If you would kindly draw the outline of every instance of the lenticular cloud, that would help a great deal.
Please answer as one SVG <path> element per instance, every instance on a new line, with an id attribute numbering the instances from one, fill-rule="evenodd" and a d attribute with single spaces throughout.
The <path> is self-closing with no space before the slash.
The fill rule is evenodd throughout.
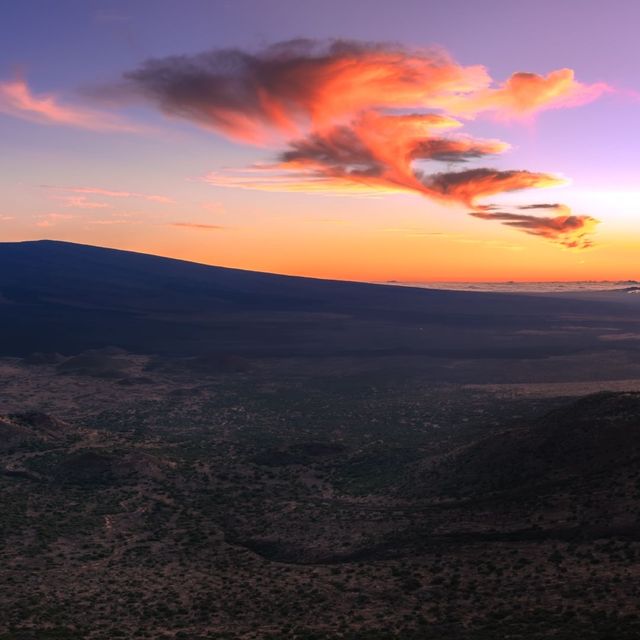
<path id="1" fill-rule="evenodd" d="M 571 69 L 561 69 L 544 76 L 518 71 L 501 84 L 495 84 L 483 66 L 461 66 L 440 50 L 409 49 L 396 45 L 342 41 L 295 40 L 276 44 L 256 53 L 230 49 L 151 60 L 125 76 L 124 91 L 151 101 L 167 114 L 187 119 L 237 141 L 282 149 L 270 164 L 262 164 L 234 174 L 212 174 L 206 178 L 214 184 L 254 189 L 339 192 L 413 192 L 441 202 L 471 207 L 476 218 L 498 221 L 510 227 L 573 248 L 586 248 L 597 221 L 589 216 L 575 216 L 564 207 L 546 211 L 552 215 L 536 215 L 537 211 L 493 211 L 480 200 L 506 192 L 557 185 L 563 181 L 553 174 L 523 170 L 500 170 L 468 165 L 507 151 L 510 145 L 499 140 L 478 139 L 460 132 L 465 122 L 485 113 L 500 119 L 528 119 L 547 109 L 573 107 L 593 100 L 609 89 L 603 84 L 586 85 L 576 81 Z M 447 171 L 433 170 L 433 163 L 447 163 Z"/>

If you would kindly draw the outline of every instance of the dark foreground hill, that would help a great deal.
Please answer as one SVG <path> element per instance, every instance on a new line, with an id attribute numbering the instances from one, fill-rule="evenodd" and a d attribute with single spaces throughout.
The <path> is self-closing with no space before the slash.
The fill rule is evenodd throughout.
<path id="1" fill-rule="evenodd" d="M 369 534 L 350 548 L 327 550 L 320 530 L 300 524 L 300 533 L 295 540 L 272 528 L 270 536 L 246 540 L 250 547 L 273 559 L 297 562 L 376 560 L 409 556 L 452 546 L 482 541 L 497 543 L 524 541 L 585 543 L 615 537 L 640 543 L 640 393 L 603 393 L 582 398 L 534 419 L 524 419 L 484 435 L 467 433 L 461 442 L 447 445 L 439 454 L 432 445 L 422 454 L 413 450 L 387 447 L 367 459 L 360 448 L 331 451 L 326 458 L 297 455 L 295 446 L 290 448 L 287 456 L 255 457 L 256 464 L 280 467 L 291 464 L 308 465 L 329 469 L 341 483 L 349 477 L 355 490 L 375 487 L 389 498 L 389 508 L 399 525 L 379 537 Z M 394 472 L 379 480 L 389 462 L 395 466 Z M 289 523 L 301 516 L 288 515 Z M 267 520 L 277 521 L 277 516 L 267 516 Z"/>
<path id="2" fill-rule="evenodd" d="M 556 410 L 511 403 L 510 411 L 490 396 L 472 399 L 444 392 L 389 394 L 362 384 L 357 393 L 344 393 L 308 379 L 304 389 L 234 374 L 233 380 L 199 373 L 196 385 L 188 372 L 154 369 L 148 382 L 128 397 L 117 378 L 56 372 L 57 365 L 12 365 L 13 376 L 36 376 L 41 395 L 55 388 L 60 411 L 70 401 L 84 409 L 84 417 L 72 420 L 31 411 L 0 416 L 0 484 L 0 639 L 105 640 L 115 638 L 222 640 L 331 640 L 492 640 L 497 639 L 632 640 L 640 635 L 640 461 L 639 457 L 640 393 L 602 393 L 572 402 L 556 402 Z M 117 391 L 107 410 L 96 411 L 98 399 Z M 34 401 L 23 389 L 17 399 Z"/>
<path id="3" fill-rule="evenodd" d="M 436 358 L 526 358 L 579 353 L 587 349 L 610 349 L 613 343 L 599 341 L 599 336 L 613 324 L 622 333 L 634 330 L 635 311 L 622 304 L 563 298 L 428 290 L 273 275 L 203 265 L 135 253 L 53 241 L 0 243 L 0 354 L 26 356 L 34 353 L 74 355 L 87 349 L 115 346 L 141 353 L 246 357 L 283 356 L 414 356 Z M 578 323 L 583 331 L 571 330 Z"/>
<path id="4" fill-rule="evenodd" d="M 603 392 L 588 396 L 528 423 L 517 425 L 486 437 L 429 466 L 424 473 L 425 488 L 455 495 L 477 496 L 490 493 L 520 496 L 524 493 L 534 494 L 578 483 L 583 486 L 590 481 L 615 483 L 619 475 L 628 475 L 640 482 L 640 394 Z M 581 491 L 576 498 L 575 511 L 582 498 L 593 502 L 594 492 Z"/>

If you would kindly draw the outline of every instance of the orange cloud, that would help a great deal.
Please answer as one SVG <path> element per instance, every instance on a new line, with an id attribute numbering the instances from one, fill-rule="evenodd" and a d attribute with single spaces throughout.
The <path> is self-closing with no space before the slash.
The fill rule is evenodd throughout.
<path id="1" fill-rule="evenodd" d="M 523 170 L 498 170 L 482 167 L 442 172 L 431 169 L 432 163 L 470 163 L 508 150 L 510 145 L 499 140 L 481 140 L 456 132 L 462 125 L 458 117 L 469 119 L 486 112 L 502 118 L 531 116 L 548 109 L 576 106 L 594 100 L 610 88 L 601 83 L 589 85 L 577 82 L 571 69 L 558 69 L 545 76 L 524 72 L 515 73 L 501 85 L 496 85 L 483 66 L 462 66 L 441 51 L 338 40 L 326 42 L 296 40 L 276 44 L 257 53 L 223 49 L 196 55 L 152 60 L 126 75 L 123 91 L 154 101 L 167 114 L 182 117 L 235 139 L 262 145 L 275 139 L 287 143 L 274 162 L 239 171 L 208 174 L 204 179 L 215 185 L 251 189 L 365 194 L 411 192 L 444 202 L 475 208 L 474 215 L 508 225 L 567 246 L 587 247 L 584 236 L 592 231 L 596 223 L 592 218 L 561 213 L 554 217 L 491 211 L 479 201 L 504 192 L 561 185 L 564 180 L 548 173 Z"/>
<path id="2" fill-rule="evenodd" d="M 61 125 L 96 131 L 127 132 L 137 132 L 141 129 L 110 114 L 79 107 L 64 105 L 53 95 L 48 94 L 34 95 L 24 80 L 19 78 L 11 81 L 0 82 L 0 113 L 37 123 Z"/>
<path id="3" fill-rule="evenodd" d="M 348 126 L 343 125 L 291 142 L 289 150 L 281 154 L 279 168 L 306 173 L 316 183 L 320 180 L 326 183 L 350 181 L 366 187 L 395 191 L 416 191 L 435 198 L 443 195 L 439 189 L 433 190 L 413 167 L 414 161 L 441 161 L 450 163 L 463 162 L 502 152 L 508 148 L 508 144 L 495 140 L 477 140 L 467 136 L 447 137 L 436 135 L 436 130 L 459 125 L 456 121 L 432 115 L 381 115 L 374 112 L 366 112 Z"/>
<path id="4" fill-rule="evenodd" d="M 503 118 L 529 116 L 550 109 L 573 107 L 593 101 L 612 89 L 603 83 L 586 85 L 576 81 L 574 71 L 566 68 L 551 72 L 546 76 L 525 72 L 514 73 L 509 79 L 498 88 L 489 88 L 475 92 L 463 97 L 456 97 L 452 99 L 444 98 L 441 103 L 448 111 L 457 115 L 472 117 L 482 112 L 491 111 Z"/>
<path id="5" fill-rule="evenodd" d="M 226 228 L 219 225 L 207 224 L 203 223 L 183 222 L 173 222 L 168 224 L 171 226 L 191 229 L 204 230 L 221 230 Z"/>
<path id="6" fill-rule="evenodd" d="M 328 177 L 319 172 L 315 174 L 307 170 L 295 171 L 289 169 L 283 170 L 276 165 L 262 165 L 258 171 L 249 168 L 219 172 L 211 171 L 199 179 L 213 186 L 226 188 L 275 192 L 295 192 L 334 195 L 374 196 L 386 193 L 400 193 L 407 190 L 398 187 L 394 188 L 383 188 L 380 184 L 370 185 L 357 181 L 352 177 L 345 178 L 333 177 Z"/>
<path id="7" fill-rule="evenodd" d="M 430 188 L 444 197 L 449 198 L 469 206 L 477 206 L 477 199 L 502 193 L 532 188 L 538 188 L 556 186 L 564 183 L 563 179 L 550 174 L 538 173 L 522 170 L 513 170 L 501 171 L 484 168 L 479 168 L 460 172 L 438 173 L 428 177 L 427 182 Z"/>
<path id="8" fill-rule="evenodd" d="M 39 216 L 38 220 L 35 224 L 35 226 L 43 228 L 54 226 L 62 221 L 69 220 L 74 218 L 74 216 L 69 214 L 51 213 L 45 215 Z"/>
<path id="9" fill-rule="evenodd" d="M 590 235 L 594 232 L 599 221 L 591 216 L 579 215 L 574 215 L 566 205 L 554 204 L 541 204 L 518 207 L 522 210 L 550 210 L 558 214 L 553 216 L 539 216 L 501 211 L 474 211 L 471 215 L 481 219 L 499 221 L 503 224 L 520 230 L 528 234 L 545 238 L 568 248 L 575 249 L 585 249 L 593 245 Z"/>
<path id="10" fill-rule="evenodd" d="M 57 198 L 64 203 L 64 206 L 70 208 L 93 209 L 101 209 L 110 207 L 107 203 L 98 202 L 90 200 L 85 196 L 61 196 Z"/>
<path id="11" fill-rule="evenodd" d="M 282 154 L 278 163 L 265 166 L 258 165 L 251 171 L 237 172 L 233 174 L 209 174 L 205 179 L 212 184 L 275 191 L 332 191 L 370 194 L 375 193 L 414 192 L 442 201 L 474 206 L 479 198 L 516 190 L 562 184 L 563 180 L 553 175 L 526 171 L 503 171 L 481 168 L 427 175 L 414 168 L 414 161 L 441 161 L 449 163 L 463 163 L 507 150 L 508 144 L 495 140 L 479 140 L 468 137 L 447 138 L 438 136 L 430 137 L 430 117 L 424 122 L 414 116 L 410 127 L 402 116 L 382 116 L 367 113 L 363 118 L 349 126 L 342 126 L 290 143 L 290 149 Z"/>
<path id="12" fill-rule="evenodd" d="M 484 66 L 461 66 L 441 50 L 409 49 L 394 45 L 337 40 L 325 42 L 302 39 L 275 44 L 255 54 L 233 49 L 212 51 L 192 56 L 178 56 L 148 61 L 141 67 L 125 75 L 126 85 L 118 91 L 145 97 L 157 103 L 165 113 L 185 118 L 234 138 L 261 144 L 275 131 L 288 137 L 296 137 L 308 130 L 323 130 L 364 111 L 394 109 L 436 109 L 471 117 L 488 110 L 504 117 L 530 115 L 548 109 L 575 106 L 594 100 L 610 88 L 602 83 L 588 85 L 576 81 L 572 69 L 560 69 L 543 76 L 526 72 L 517 72 L 497 88 Z"/>
<path id="13" fill-rule="evenodd" d="M 170 198 L 165 196 L 118 190 L 113 190 L 94 187 L 66 187 L 43 185 L 44 188 L 59 191 L 70 193 L 102 196 L 112 198 L 137 198 L 153 202 L 169 204 L 175 202 Z M 101 203 L 91 203 L 96 208 L 102 208 Z M 82 203 L 82 195 L 75 201 Z M 69 199 L 73 201 L 72 197 L 63 196 L 63 199 Z M 73 204 L 68 206 L 74 206 Z"/>
<path id="14" fill-rule="evenodd" d="M 157 103 L 165 113 L 185 118 L 219 131 L 232 138 L 255 143 L 269 140 L 273 131 L 294 138 L 309 129 L 323 129 L 364 110 L 426 106 L 437 97 L 480 90 L 490 85 L 490 78 L 483 66 L 460 66 L 443 53 L 430 50 L 408 51 L 401 47 L 338 40 L 327 43 L 301 39 L 273 45 L 256 54 L 235 50 L 217 50 L 193 56 L 179 56 L 148 61 L 140 68 L 125 75 L 129 87 L 120 90 L 139 94 Z"/>
<path id="15" fill-rule="evenodd" d="M 91 220 L 87 221 L 87 224 L 96 225 L 101 225 L 105 226 L 127 224 L 134 224 L 134 222 L 130 220 L 124 219 L 120 219 L 122 218 L 116 219 L 111 218 L 109 219 L 101 219 Z"/>

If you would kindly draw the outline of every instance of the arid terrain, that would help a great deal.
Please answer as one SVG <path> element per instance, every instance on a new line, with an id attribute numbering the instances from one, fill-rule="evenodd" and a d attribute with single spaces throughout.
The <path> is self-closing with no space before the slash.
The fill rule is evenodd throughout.
<path id="1" fill-rule="evenodd" d="M 171 297 L 112 292 L 101 307 L 94 300 L 110 277 L 105 265 L 71 285 L 51 265 L 46 279 L 34 268 L 17 289 L 18 266 L 0 271 L 0 322 L 19 341 L 5 339 L 0 365 L 0 630 L 1 640 L 148 638 L 239 638 L 556 639 L 635 638 L 640 636 L 640 366 L 635 301 L 528 297 L 521 306 L 508 296 L 447 296 L 407 290 L 407 294 L 366 289 L 357 305 L 368 312 L 347 311 L 349 295 L 300 310 L 291 282 L 286 302 L 265 293 L 261 306 L 285 305 L 266 312 L 208 295 L 205 284 L 190 298 L 176 275 L 172 287 L 187 296 L 182 307 Z M 130 288 L 153 285 L 166 292 L 162 279 L 143 278 L 131 265 Z M 385 296 L 399 296 L 393 317 Z M 59 331 L 73 317 L 77 333 Z M 445 312 L 450 303 L 467 314 Z M 44 332 L 58 322 L 55 336 Z M 319 297 L 323 281 L 313 282 Z"/>
<path id="2" fill-rule="evenodd" d="M 194 372 L 188 365 L 109 350 L 80 356 L 85 363 L 118 365 L 118 374 L 74 367 L 71 358 L 52 364 L 29 364 L 17 359 L 3 359 L 0 374 L 3 408 L 2 466 L 2 638 L 245 638 L 318 637 L 390 638 L 597 637 L 636 637 L 640 542 L 639 393 L 599 394 L 580 400 L 475 387 L 428 385 L 350 374 L 319 377 L 259 369 Z"/>

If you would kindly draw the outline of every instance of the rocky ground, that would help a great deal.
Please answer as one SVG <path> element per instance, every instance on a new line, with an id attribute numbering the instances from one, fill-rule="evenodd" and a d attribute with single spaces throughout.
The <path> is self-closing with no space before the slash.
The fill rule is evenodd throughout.
<path id="1" fill-rule="evenodd" d="M 70 357 L 47 354 L 0 362 L 0 567 L 0 639 L 31 638 L 463 638 L 637 638 L 640 634 L 637 602 L 640 595 L 640 401 L 635 380 L 626 381 L 626 389 L 577 399 L 580 385 L 547 387 L 434 384 L 420 378 L 359 371 L 355 364 L 326 362 L 324 368 L 290 360 L 256 364 L 239 359 L 157 358 L 104 348 Z"/>

